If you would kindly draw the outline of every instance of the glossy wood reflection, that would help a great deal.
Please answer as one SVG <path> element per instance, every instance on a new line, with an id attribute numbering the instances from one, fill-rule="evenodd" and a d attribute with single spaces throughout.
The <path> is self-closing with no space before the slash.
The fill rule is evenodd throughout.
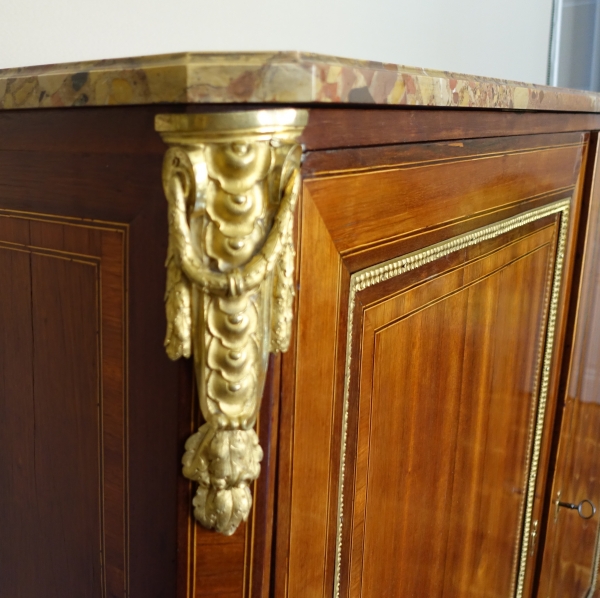
<path id="1" fill-rule="evenodd" d="M 587 521 L 580 518 L 576 511 L 557 507 L 557 500 L 576 503 L 587 498 L 600 508 L 600 238 L 600 186 L 598 178 L 598 153 L 588 178 L 589 207 L 579 301 L 573 303 L 572 308 L 576 324 L 572 350 L 565 365 L 563 390 L 564 411 L 558 446 L 558 453 L 554 480 L 549 488 L 546 542 L 540 574 L 538 597 L 543 598 L 560 598 L 564 596 L 580 596 L 586 598 L 595 598 L 600 595 L 598 580 L 600 557 L 600 512 Z M 598 141 L 596 137 L 594 144 L 596 151 Z"/>
<path id="2" fill-rule="evenodd" d="M 386 589 L 395 588 L 403 595 L 435 595 L 450 598 L 487 595 L 497 597 L 508 596 L 514 583 L 527 478 L 526 465 L 530 441 L 529 435 L 536 405 L 541 342 L 545 328 L 543 316 L 548 300 L 548 272 L 553 264 L 552 231 L 546 229 L 531 238 L 459 270 L 365 310 L 360 390 L 359 470 L 357 486 L 364 485 L 364 513 L 355 506 L 351 596 L 373 597 L 385 595 Z M 356 531 L 359 520 L 364 528 L 364 538 Z M 527 287 L 529 302 L 521 301 Z M 392 568 L 388 554 L 393 553 L 395 564 Z"/>
<path id="3" fill-rule="evenodd" d="M 503 598 L 515 592 L 533 435 L 560 216 L 550 216 L 358 292 L 353 328 L 348 330 L 348 301 L 352 273 L 572 196 L 580 192 L 580 169 L 585 153 L 586 136 L 576 133 L 357 150 L 309 154 L 300 221 L 299 290 L 297 304 L 298 329 L 294 351 L 283 357 L 284 403 L 294 407 L 282 410 L 281 437 L 291 437 L 289 448 L 284 445 L 280 475 L 282 496 L 290 496 L 291 508 L 279 511 L 275 595 L 323 597 L 440 596 L 451 598 L 486 595 Z M 352 334 L 348 412 L 344 411 L 344 386 L 347 334 Z M 571 228 L 565 259 L 564 290 L 568 290 L 574 238 Z M 556 347 L 560 346 L 564 321 L 564 293 L 557 310 Z M 548 409 L 553 412 L 557 367 L 550 370 Z M 552 415 L 542 429 L 542 454 L 549 443 Z M 345 449 L 342 498 L 339 494 L 342 445 Z M 571 213 L 574 227 L 578 215 L 574 198 Z M 338 531 L 342 503 L 341 536 Z"/>
<path id="4" fill-rule="evenodd" d="M 549 524 L 552 534 L 548 539 L 548 548 L 552 547 L 554 552 L 543 575 L 540 595 L 553 597 L 570 596 L 582 596 L 589 598 L 597 596 L 599 589 L 594 581 L 598 573 L 595 555 L 600 543 L 598 513 L 589 520 L 583 520 L 574 509 L 559 508 L 555 503 L 550 505 Z M 598 464 L 600 463 L 600 404 L 596 395 L 593 401 L 577 401 L 571 404 L 567 419 L 568 430 L 561 439 L 567 452 L 564 456 L 566 463 L 560 474 L 560 483 L 555 486 L 554 502 L 558 499 L 558 491 L 561 501 L 578 503 L 584 499 L 590 499 L 597 508 L 600 503 L 600 484 Z M 588 591 L 594 587 L 595 591 L 588 595 Z"/>

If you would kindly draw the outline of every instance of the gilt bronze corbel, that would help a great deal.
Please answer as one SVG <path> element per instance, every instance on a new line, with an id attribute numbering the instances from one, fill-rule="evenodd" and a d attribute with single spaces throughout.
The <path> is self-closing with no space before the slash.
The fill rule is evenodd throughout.
<path id="1" fill-rule="evenodd" d="M 206 422 L 186 441 L 182 474 L 199 484 L 193 503 L 195 518 L 204 526 L 230 536 L 248 516 L 253 501 L 249 485 L 258 477 L 263 453 L 254 429 L 263 390 L 269 352 L 286 351 L 289 345 L 294 291 L 293 217 L 300 187 L 299 166 L 302 152 L 298 139 L 309 117 L 305 110 L 277 109 L 269 110 L 199 114 L 157 115 L 155 126 L 169 147 L 164 159 L 163 184 L 168 203 L 169 237 L 165 302 L 167 319 L 166 352 L 171 359 L 193 356 L 201 411 Z"/>

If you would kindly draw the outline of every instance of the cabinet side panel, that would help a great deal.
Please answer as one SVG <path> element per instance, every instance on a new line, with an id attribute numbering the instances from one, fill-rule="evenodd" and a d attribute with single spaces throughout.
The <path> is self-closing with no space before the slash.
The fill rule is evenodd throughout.
<path id="1" fill-rule="evenodd" d="M 498 140 L 493 150 L 479 142 L 469 142 L 473 152 L 481 150 L 481 156 L 431 161 L 425 160 L 374 172 L 340 174 L 310 181 L 307 185 L 336 246 L 343 255 L 365 250 L 373 245 L 389 243 L 418 231 L 439 227 L 444 222 L 494 212 L 501 206 L 515 205 L 525 199 L 568 188 L 575 184 L 581 163 L 582 149 L 581 137 L 575 140 L 570 135 L 565 140 L 557 136 L 554 147 L 531 148 L 526 152 L 520 147 L 511 151 L 510 140 Z M 343 188 L 343 209 L 331 198 Z"/>
<path id="2" fill-rule="evenodd" d="M 98 269 L 95 263 L 82 263 L 60 257 L 30 253 L 21 249 L 2 247 L 0 253 L 4 282 L 0 300 L 3 337 L 1 357 L 3 390 L 0 394 L 2 409 L 2 476 L 6 482 L 1 484 L 6 521 L 2 522 L 0 583 L 6 596 L 82 596 L 99 597 L 103 595 L 101 520 L 99 473 L 101 457 L 98 339 Z"/>
<path id="3" fill-rule="evenodd" d="M 253 519 L 246 538 L 242 535 L 226 546 L 213 534 L 197 534 L 204 540 L 198 551 L 189 538 L 192 509 L 188 489 L 178 497 L 177 486 L 185 440 L 189 434 L 190 404 L 197 399 L 191 392 L 191 362 L 171 363 L 164 351 L 165 316 L 164 311 L 165 259 L 168 236 L 167 205 L 161 183 L 161 168 L 166 147 L 153 127 L 156 113 L 185 111 L 184 105 L 17 111 L 0 114 L 0 213 L 9 212 L 15 217 L 9 227 L 0 216 L 0 241 L 25 244 L 96 257 L 103 262 L 101 302 L 105 319 L 101 345 L 107 352 L 102 358 L 104 404 L 103 419 L 105 480 L 101 480 L 107 493 L 104 522 L 106 592 L 119 596 L 127 592 L 133 598 L 175 597 L 179 562 L 181 592 L 187 592 L 187 570 L 198 572 L 198 596 L 212 587 L 217 594 L 224 587 L 234 588 L 234 595 L 242 596 L 249 584 L 268 575 L 269 550 L 266 539 L 262 549 L 251 550 L 255 538 L 268 537 L 269 523 L 265 517 Z M 0 284 L 1 300 L 12 301 L 13 288 Z M 125 231 L 120 246 L 106 229 Z M 255 498 L 262 512 L 267 499 L 260 489 Z M 24 551 L 34 552 L 35 535 L 26 541 Z M 81 232 L 93 228 L 105 230 L 102 234 Z M 178 419 L 189 429 L 180 434 Z M 29 381 L 31 375 L 24 371 L 22 378 Z"/>
<path id="4" fill-rule="evenodd" d="M 32 495 L 19 501 L 20 491 L 14 484 L 0 485 L 1 500 L 14 506 L 8 511 L 19 532 L 13 553 L 20 559 L 19 578 L 12 576 L 12 596 L 126 596 L 127 504 L 126 444 L 125 289 L 124 264 L 126 229 L 98 227 L 73 220 L 63 221 L 38 214 L 8 213 L 0 211 L 0 251 L 5 264 L 19 262 L 11 283 L 0 287 L 3 324 L 7 335 L 2 344 L 2 361 L 17 360 L 12 367 L 5 367 L 3 405 L 14 427 L 13 434 L 24 436 L 25 448 L 19 449 L 11 435 L 2 435 L 2 452 L 22 451 L 21 468 L 13 471 Z M 19 341 L 12 340 L 16 352 L 11 353 L 11 329 L 19 332 Z M 15 419 L 14 414 L 27 409 L 28 418 Z M 0 567 L 0 577 L 6 572 Z"/>
<path id="5" fill-rule="evenodd" d="M 294 393 L 294 407 L 293 470 L 310 471 L 310 477 L 303 480 L 292 480 L 289 568 L 287 595 L 291 598 L 304 595 L 317 597 L 331 594 L 331 579 L 324 575 L 331 562 L 324 562 L 322 550 L 326 550 L 331 523 L 328 519 L 327 507 L 332 497 L 328 487 L 339 458 L 339 451 L 334 423 L 336 387 L 335 382 L 335 358 L 337 351 L 339 304 L 339 295 L 342 291 L 343 270 L 340 258 L 306 189 L 303 198 L 300 285 L 297 301 L 298 318 L 296 375 Z M 327 552 L 326 559 L 333 557 Z"/>

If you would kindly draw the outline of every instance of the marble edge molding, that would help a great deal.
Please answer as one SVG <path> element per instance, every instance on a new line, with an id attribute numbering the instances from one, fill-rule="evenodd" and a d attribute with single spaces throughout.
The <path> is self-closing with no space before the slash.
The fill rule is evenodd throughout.
<path id="1" fill-rule="evenodd" d="M 553 111 L 600 112 L 600 93 L 573 90 L 367 61 L 347 59 L 297 52 L 254 52 L 250 53 L 187 53 L 6 69 L 0 71 L 0 109 L 13 109 L 174 103 L 182 104 L 227 103 L 310 103 L 368 105 L 454 107 Z"/>

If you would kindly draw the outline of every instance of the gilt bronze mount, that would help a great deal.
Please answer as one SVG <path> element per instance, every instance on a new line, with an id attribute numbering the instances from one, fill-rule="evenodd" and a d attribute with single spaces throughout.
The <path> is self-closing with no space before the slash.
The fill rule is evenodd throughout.
<path id="1" fill-rule="evenodd" d="M 157 115 L 155 127 L 169 147 L 164 159 L 163 184 L 168 203 L 169 237 L 165 302 L 167 319 L 166 352 L 171 359 L 193 356 L 201 411 L 206 422 L 187 441 L 183 458 L 183 475 L 199 484 L 193 502 L 195 518 L 204 526 L 230 536 L 248 516 L 252 503 L 250 484 L 258 478 L 263 452 L 254 428 L 264 387 L 269 352 L 287 351 L 290 340 L 294 286 L 293 218 L 300 187 L 299 169 L 302 150 L 298 140 L 309 116 L 305 110 L 277 109 L 269 110 L 199 114 Z"/>

